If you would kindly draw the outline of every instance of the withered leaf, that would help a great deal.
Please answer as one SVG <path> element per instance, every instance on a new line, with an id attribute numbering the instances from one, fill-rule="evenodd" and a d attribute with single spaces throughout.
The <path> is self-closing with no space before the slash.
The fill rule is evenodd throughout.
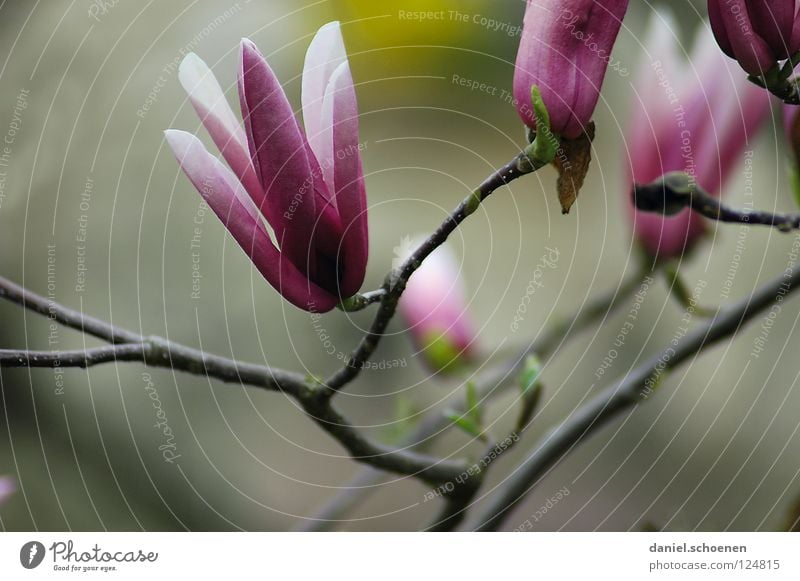
<path id="1" fill-rule="evenodd" d="M 568 214 L 576 200 L 583 185 L 591 163 L 591 149 L 595 134 L 595 125 L 592 121 L 586 128 L 586 132 L 574 140 L 562 139 L 560 148 L 553 163 L 559 173 L 557 184 L 558 195 L 563 214 Z"/>

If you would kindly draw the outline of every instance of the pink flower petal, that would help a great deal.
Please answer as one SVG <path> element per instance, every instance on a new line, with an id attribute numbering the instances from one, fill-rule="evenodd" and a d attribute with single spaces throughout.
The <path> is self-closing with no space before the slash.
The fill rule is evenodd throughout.
<path id="1" fill-rule="evenodd" d="M 204 61 L 191 52 L 182 61 L 179 68 L 179 80 L 186 91 L 192 104 L 216 145 L 234 172 L 254 199 L 261 200 L 264 196 L 259 180 L 254 171 L 244 132 L 240 124 L 229 105 L 217 80 Z"/>
<path id="2" fill-rule="evenodd" d="M 412 276 L 400 301 L 399 308 L 418 347 L 423 348 L 425 342 L 430 340 L 432 336 L 443 335 L 453 347 L 466 354 L 470 351 L 476 336 L 468 310 L 468 293 L 461 277 L 459 262 L 448 246 L 442 246 L 432 253 Z"/>
<path id="3" fill-rule="evenodd" d="M 708 6 L 711 25 L 720 47 L 731 57 L 736 59 L 745 71 L 753 75 L 761 75 L 765 73 L 776 64 L 777 56 L 769 46 L 754 28 L 754 23 L 750 16 L 746 0 L 710 0 Z"/>
<path id="4" fill-rule="evenodd" d="M 760 127 L 769 109 L 769 95 L 751 83 L 713 45 L 712 37 L 705 25 L 698 31 L 690 62 L 675 63 L 671 72 L 659 78 L 653 72 L 637 77 L 637 87 L 652 100 L 640 104 L 636 99 L 630 148 L 632 180 L 637 183 L 647 183 L 670 171 L 683 171 L 694 175 L 700 185 L 714 195 L 718 195 L 723 184 L 734 169 L 751 135 Z M 672 217 L 635 211 L 629 206 L 638 240 L 650 255 L 665 258 L 677 257 L 690 250 L 707 229 L 707 221 L 688 210 Z M 647 50 L 652 54 L 665 54 L 663 20 L 654 14 L 646 40 Z M 652 89 L 663 79 L 667 84 L 654 93 Z M 646 132 L 642 122 L 650 119 Z M 663 101 L 674 101 L 665 109 Z"/>
<path id="5" fill-rule="evenodd" d="M 0 506 L 17 490 L 16 481 L 12 477 L 6 476 L 0 476 Z"/>
<path id="6" fill-rule="evenodd" d="M 316 200 L 317 194 L 307 154 L 307 146 L 292 109 L 279 82 L 266 61 L 252 42 L 244 38 L 241 45 L 241 65 L 239 77 L 240 100 L 251 156 L 265 194 L 264 200 L 255 200 L 273 228 L 282 252 L 300 268 L 307 271 L 311 254 L 309 230 L 317 219 Z"/>
<path id="7" fill-rule="evenodd" d="M 310 44 L 306 55 L 302 80 L 302 101 L 303 115 L 306 132 L 310 146 L 320 162 L 324 166 L 320 148 L 321 142 L 324 138 L 321 134 L 324 129 L 322 118 L 323 101 L 326 89 L 333 73 L 339 65 L 347 60 L 346 52 L 339 22 L 332 22 L 321 27 Z"/>
<path id="8" fill-rule="evenodd" d="M 349 66 L 346 60 L 334 71 L 326 91 L 323 108 L 323 126 L 331 128 L 326 134 L 329 140 L 325 146 L 331 153 L 327 155 L 333 170 L 325 173 L 336 200 L 341 226 L 344 231 L 339 252 L 342 258 L 339 263 L 344 272 L 339 274 L 341 296 L 347 297 L 356 293 L 363 283 L 367 264 L 369 244 L 366 195 L 359 139 L 359 122 L 357 101 Z"/>
<path id="9" fill-rule="evenodd" d="M 579 136 L 590 121 L 597 103 L 610 56 L 629 0 L 528 0 L 514 78 L 514 94 L 520 116 L 528 126 L 536 126 L 531 103 L 531 87 L 537 84 L 550 114 L 553 131 L 571 139 Z"/>

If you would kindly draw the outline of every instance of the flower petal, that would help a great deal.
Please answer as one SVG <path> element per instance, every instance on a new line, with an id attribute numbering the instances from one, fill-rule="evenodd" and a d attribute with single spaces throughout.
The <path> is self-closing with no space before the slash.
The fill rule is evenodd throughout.
<path id="1" fill-rule="evenodd" d="M 662 156 L 668 152 L 659 151 L 658 136 L 665 130 L 664 126 L 670 124 L 675 127 L 673 111 L 674 105 L 670 103 L 670 95 L 663 87 L 664 81 L 669 82 L 671 86 L 683 77 L 682 62 L 677 50 L 678 46 L 676 36 L 679 27 L 670 13 L 656 11 L 650 19 L 643 37 L 643 54 L 634 76 L 636 80 L 634 96 L 632 104 L 632 117 L 628 132 L 628 148 L 632 164 L 631 171 L 636 181 L 645 183 L 655 179 L 664 173 Z M 635 154 L 640 151 L 651 151 L 653 155 L 645 156 Z"/>
<path id="2" fill-rule="evenodd" d="M 343 233 L 341 245 L 338 251 L 342 259 L 337 261 L 339 266 L 340 294 L 346 298 L 356 293 L 363 283 L 367 263 L 369 246 L 366 193 L 360 147 L 358 105 L 348 62 L 346 61 L 339 65 L 332 75 L 326 91 L 323 108 L 323 126 L 330 128 L 326 133 L 326 159 L 330 161 L 333 171 L 325 172 L 335 198 Z"/>
<path id="3" fill-rule="evenodd" d="M 303 309 L 316 312 L 324 312 L 333 308 L 338 302 L 338 298 L 315 285 L 275 248 L 254 204 L 232 172 L 215 157 L 210 154 L 196 137 L 184 131 L 169 130 L 164 134 L 181 167 L 201 195 L 264 277 L 274 288 L 291 303 Z"/>
<path id="4" fill-rule="evenodd" d="M 475 348 L 476 334 L 469 310 L 468 294 L 460 270 L 460 264 L 450 247 L 445 245 L 438 248 L 429 256 L 412 276 L 399 303 L 399 310 L 409 326 L 409 330 L 418 348 L 423 349 L 432 338 L 441 337 L 454 347 L 455 352 L 467 358 Z"/>
<path id="5" fill-rule="evenodd" d="M 725 53 L 737 60 L 745 71 L 752 75 L 764 75 L 776 62 L 777 56 L 768 45 L 758 34 L 754 29 L 754 25 L 747 7 L 747 0 L 724 0 L 724 6 L 721 5 L 722 0 L 711 0 L 709 4 L 709 16 L 712 28 L 719 44 Z"/>
<path id="6" fill-rule="evenodd" d="M 12 477 L 8 476 L 0 476 L 0 504 L 4 503 L 8 497 L 9 497 L 15 492 L 17 487 L 16 482 Z"/>
<path id="7" fill-rule="evenodd" d="M 660 81 L 653 74 L 640 76 L 636 82 L 642 94 L 649 94 L 652 101 L 645 101 L 635 108 L 644 107 L 645 117 L 635 116 L 631 129 L 633 137 L 630 151 L 633 182 L 647 183 L 670 171 L 684 171 L 694 176 L 702 187 L 715 195 L 719 195 L 722 185 L 731 173 L 749 138 L 759 127 L 769 111 L 769 94 L 751 83 L 738 71 L 738 67 L 715 48 L 707 26 L 702 26 L 696 36 L 690 63 L 677 63 L 677 68 L 663 78 L 670 84 L 660 89 L 660 95 L 651 91 Z M 635 211 L 629 206 L 634 219 L 634 228 L 638 239 L 650 256 L 662 258 L 678 257 L 692 248 L 709 226 L 704 219 L 688 210 L 672 217 Z M 640 126 L 647 115 L 652 119 L 649 139 L 643 139 L 644 131 Z M 673 95 L 674 102 L 668 109 L 662 106 L 668 91 Z M 651 20 L 651 26 L 663 26 L 656 14 Z M 654 54 L 665 49 L 648 45 L 648 51 Z M 655 28 L 654 35 L 664 35 Z"/>
<path id="8" fill-rule="evenodd" d="M 228 102 L 216 78 L 203 60 L 193 53 L 189 53 L 182 61 L 179 68 L 179 80 L 189 96 L 190 101 L 208 132 L 233 171 L 239 178 L 247 190 L 257 200 L 263 199 L 262 189 L 253 167 L 244 132 Z"/>
<path id="9" fill-rule="evenodd" d="M 321 141 L 325 138 L 320 134 L 324 129 L 322 121 L 323 102 L 326 89 L 333 73 L 339 65 L 347 60 L 346 52 L 339 22 L 334 21 L 320 28 L 311 43 L 306 54 L 302 80 L 302 101 L 303 115 L 306 132 L 310 146 L 322 165 L 322 159 L 320 151 Z"/>
<path id="10" fill-rule="evenodd" d="M 519 114 L 526 124 L 534 127 L 534 115 L 531 104 L 531 86 L 538 85 L 549 112 L 553 131 L 571 139 L 580 136 L 589 122 L 596 106 L 612 49 L 628 5 L 628 0 L 528 0 L 514 78 L 514 93 Z"/>
<path id="11" fill-rule="evenodd" d="M 240 99 L 250 153 L 265 194 L 264 200 L 255 200 L 273 228 L 281 249 L 299 268 L 306 270 L 310 244 L 309 230 L 316 221 L 315 187 L 307 152 L 307 146 L 292 109 L 278 80 L 266 61 L 251 41 L 243 39 L 241 46 L 241 66 L 239 74 Z"/>
<path id="12" fill-rule="evenodd" d="M 796 0 L 751 0 L 747 3 L 750 4 L 749 10 L 755 31 L 769 46 L 780 61 L 791 55 L 790 48 L 791 39 L 795 16 Z"/>

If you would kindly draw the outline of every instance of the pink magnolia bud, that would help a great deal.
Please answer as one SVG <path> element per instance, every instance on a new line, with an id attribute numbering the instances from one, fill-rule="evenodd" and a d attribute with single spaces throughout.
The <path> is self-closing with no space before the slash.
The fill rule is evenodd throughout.
<path id="1" fill-rule="evenodd" d="M 550 115 L 552 130 L 563 137 L 574 139 L 582 134 L 590 121 L 597 103 L 605 74 L 611 59 L 611 52 L 628 6 L 628 0 L 527 0 L 523 31 L 516 63 L 514 82 L 514 94 L 519 114 L 526 125 L 535 129 L 535 118 L 531 103 L 531 87 L 538 86 Z"/>
<path id="2" fill-rule="evenodd" d="M 167 130 L 166 138 L 185 173 L 267 281 L 293 304 L 308 311 L 325 312 L 356 293 L 364 281 L 368 252 L 366 197 L 358 136 L 359 126 L 355 91 L 338 21 L 321 27 L 308 50 L 303 73 L 302 98 L 305 134 L 300 128 L 284 92 L 269 65 L 252 42 L 242 40 L 238 84 L 244 127 L 236 118 L 211 70 L 194 54 L 188 55 L 180 65 L 179 75 L 193 105 L 228 166 L 209 153 L 196 137 L 183 131 Z M 267 225 L 271 228 L 278 246 L 273 244 Z"/>
<path id="3" fill-rule="evenodd" d="M 16 483 L 14 479 L 10 477 L 6 476 L 0 476 L 0 506 L 16 491 Z"/>
<path id="4" fill-rule="evenodd" d="M 417 348 L 421 350 L 429 366 L 436 371 L 454 371 L 462 363 L 469 360 L 474 349 L 475 332 L 467 310 L 468 296 L 459 272 L 459 264 L 451 250 L 445 246 L 441 246 L 429 256 L 412 276 L 400 301 L 399 308 L 408 326 Z"/>
<path id="5" fill-rule="evenodd" d="M 627 171 L 632 183 L 647 184 L 672 171 L 685 172 L 710 194 L 719 195 L 725 181 L 739 165 L 742 154 L 769 112 L 769 94 L 748 81 L 718 49 L 706 24 L 699 28 L 688 63 L 678 52 L 677 34 L 680 29 L 668 14 L 654 13 L 644 39 L 643 60 L 637 73 L 627 145 L 628 161 Z M 631 186 L 625 189 L 636 238 L 651 257 L 662 259 L 678 257 L 692 249 L 705 232 L 708 224 L 705 219 L 687 209 L 672 217 L 635 211 L 630 199 Z"/>
<path id="6" fill-rule="evenodd" d="M 721 49 L 730 57 L 738 61 L 743 69 L 751 75 L 762 76 L 780 62 L 785 60 L 800 49 L 800 18 L 798 18 L 798 0 L 709 0 L 708 7 L 710 23 L 716 39 Z"/>

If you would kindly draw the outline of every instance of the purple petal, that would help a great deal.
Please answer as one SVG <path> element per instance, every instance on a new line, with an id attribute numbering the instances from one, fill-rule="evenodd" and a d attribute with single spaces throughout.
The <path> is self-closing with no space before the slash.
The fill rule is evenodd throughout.
<path id="1" fill-rule="evenodd" d="M 226 166 L 208 152 L 196 137 L 183 131 L 169 130 L 164 134 L 181 167 L 201 195 L 268 282 L 291 303 L 303 309 L 316 312 L 324 312 L 333 308 L 338 302 L 338 298 L 315 285 L 275 248 L 254 204 L 234 175 Z"/>
<path id="2" fill-rule="evenodd" d="M 195 53 L 190 53 L 182 61 L 179 68 L 179 80 L 186 91 L 192 104 L 210 135 L 231 168 L 250 194 L 257 200 L 263 199 L 262 189 L 253 167 L 244 132 L 227 101 L 217 80 L 206 64 Z"/>
<path id="3" fill-rule="evenodd" d="M 330 128 L 327 158 L 332 166 L 332 172 L 325 173 L 335 197 L 341 225 L 344 231 L 339 252 L 342 259 L 338 261 L 340 269 L 339 275 L 341 296 L 348 297 L 356 293 L 363 283 L 368 257 L 368 234 L 367 205 L 359 138 L 359 122 L 357 101 L 349 66 L 346 60 L 334 71 L 326 91 L 323 108 L 323 125 Z"/>
<path id="4" fill-rule="evenodd" d="M 731 58 L 736 59 L 733 46 L 729 38 L 725 21 L 723 18 L 723 9 L 720 5 L 718 0 L 709 0 L 708 5 L 708 12 L 710 25 L 718 44 L 725 54 Z"/>
<path id="5" fill-rule="evenodd" d="M 244 38 L 241 45 L 241 67 L 239 77 L 240 100 L 251 156 L 266 197 L 255 201 L 273 228 L 282 251 L 299 267 L 305 269 L 310 255 L 310 231 L 316 220 L 316 190 L 307 153 L 307 144 L 284 92 L 272 70 L 253 43 Z"/>
<path id="6" fill-rule="evenodd" d="M 320 28 L 311 43 L 306 54 L 302 80 L 302 102 L 304 122 L 309 143 L 321 164 L 320 143 L 324 138 L 321 134 L 324 129 L 322 118 L 322 113 L 324 96 L 332 75 L 338 66 L 347 60 L 346 53 L 339 22 L 331 22 Z"/>
<path id="7" fill-rule="evenodd" d="M 665 89 L 661 88 L 661 95 L 652 95 L 651 89 L 659 80 L 653 71 L 636 79 L 643 94 L 649 94 L 655 100 L 644 103 L 644 111 L 635 115 L 630 149 L 632 177 L 638 183 L 651 182 L 668 171 L 685 171 L 694 175 L 700 186 L 717 196 L 725 180 L 730 176 L 750 137 L 761 125 L 769 109 L 769 95 L 748 81 L 734 64 L 713 47 L 713 42 L 707 28 L 703 27 L 698 33 L 689 63 L 675 63 L 674 69 L 663 77 L 675 90 L 674 97 L 677 101 L 669 108 L 664 108 Z M 637 237 L 649 254 L 663 258 L 676 257 L 691 249 L 707 228 L 707 222 L 688 210 L 674 217 L 638 212 L 629 205 Z M 648 34 L 647 49 L 652 54 L 664 54 L 664 45 L 656 40 L 665 34 L 655 28 Z M 663 26 L 656 15 L 650 25 Z M 647 121 L 649 137 L 640 125 Z M 634 100 L 637 110 L 642 106 Z"/>
<path id="8" fill-rule="evenodd" d="M 714 33 L 721 48 L 730 56 L 736 59 L 745 71 L 753 75 L 761 75 L 765 73 L 776 64 L 777 56 L 769 46 L 758 34 L 748 11 L 747 0 L 710 0 L 709 5 L 709 16 Z"/>
<path id="9" fill-rule="evenodd" d="M 0 506 L 17 490 L 16 482 L 13 477 L 6 476 L 2 476 L 0 479 Z"/>
<path id="10" fill-rule="evenodd" d="M 669 129 L 661 129 L 665 125 L 674 124 L 673 106 L 670 102 L 670 96 L 661 86 L 661 79 L 677 80 L 681 77 L 681 64 L 677 41 L 675 36 L 679 30 L 675 21 L 669 13 L 656 11 L 651 18 L 643 36 L 644 51 L 634 76 L 637 81 L 632 101 L 632 117 L 628 133 L 628 152 L 636 166 L 632 170 L 640 181 L 649 180 L 643 175 L 652 175 L 654 179 L 664 173 L 661 163 L 660 155 L 636 156 L 637 151 L 658 151 L 656 136 Z"/>
<path id="11" fill-rule="evenodd" d="M 748 4 L 752 22 L 756 33 L 767 43 L 778 60 L 783 60 L 790 55 L 790 43 L 794 24 L 796 1 L 792 0 L 750 0 Z"/>
<path id="12" fill-rule="evenodd" d="M 520 115 L 525 123 L 531 126 L 535 124 L 531 103 L 531 87 L 537 84 L 550 114 L 553 131 L 569 138 L 577 138 L 589 122 L 596 106 L 612 49 L 628 5 L 628 0 L 528 0 L 514 78 L 514 93 Z"/>
<path id="13" fill-rule="evenodd" d="M 400 301 L 399 308 L 419 348 L 423 348 L 425 343 L 437 335 L 443 336 L 458 350 L 468 354 L 476 336 L 468 310 L 468 295 L 460 273 L 459 263 L 452 251 L 446 246 L 442 246 L 432 253 L 412 276 Z"/>

